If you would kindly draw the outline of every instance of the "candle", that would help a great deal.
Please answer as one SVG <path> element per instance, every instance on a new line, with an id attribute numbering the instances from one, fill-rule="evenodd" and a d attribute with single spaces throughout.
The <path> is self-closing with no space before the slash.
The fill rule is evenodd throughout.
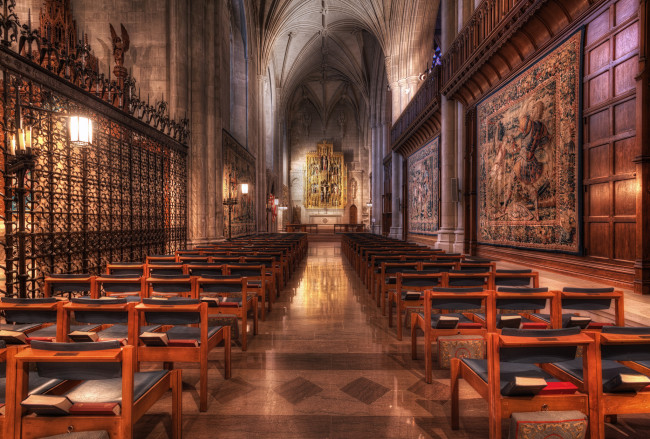
<path id="1" fill-rule="evenodd" d="M 24 132 L 23 130 L 19 128 L 18 131 L 18 150 L 20 151 L 24 151 L 25 147 L 25 141 Z"/>
<path id="2" fill-rule="evenodd" d="M 31 132 L 31 127 L 30 127 L 25 130 L 25 147 L 26 149 L 30 148 L 30 150 L 32 145 Z"/>
<path id="3" fill-rule="evenodd" d="M 15 136 L 12 136 L 11 140 L 9 153 L 12 155 L 15 155 L 16 145 L 16 141 Z"/>

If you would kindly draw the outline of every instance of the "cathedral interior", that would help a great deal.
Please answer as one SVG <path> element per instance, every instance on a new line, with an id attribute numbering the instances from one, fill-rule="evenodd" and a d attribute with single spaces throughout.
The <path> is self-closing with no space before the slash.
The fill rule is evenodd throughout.
<path id="1" fill-rule="evenodd" d="M 7 439 L 224 438 L 623 438 L 650 438 L 650 238 L 650 106 L 650 72 L 648 68 L 650 4 L 639 0 L 0 0 L 0 436 Z"/>

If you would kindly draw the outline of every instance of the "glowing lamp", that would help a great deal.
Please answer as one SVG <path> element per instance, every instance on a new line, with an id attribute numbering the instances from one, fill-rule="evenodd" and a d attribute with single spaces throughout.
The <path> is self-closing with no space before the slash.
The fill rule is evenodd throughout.
<path id="1" fill-rule="evenodd" d="M 70 139 L 71 143 L 77 146 L 87 146 L 92 144 L 92 122 L 89 118 L 81 116 L 71 116 L 70 119 Z"/>
<path id="2" fill-rule="evenodd" d="M 247 195 L 249 191 L 249 187 L 248 184 L 244 184 L 246 183 L 242 184 L 241 185 L 241 192 L 243 195 Z"/>

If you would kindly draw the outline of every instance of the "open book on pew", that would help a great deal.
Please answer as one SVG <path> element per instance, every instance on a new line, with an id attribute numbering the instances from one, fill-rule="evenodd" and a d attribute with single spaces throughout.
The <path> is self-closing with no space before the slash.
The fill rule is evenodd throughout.
<path id="1" fill-rule="evenodd" d="M 535 395 L 547 387 L 547 383 L 545 379 L 540 377 L 529 377 L 515 376 L 516 377 L 504 387 L 501 392 L 505 396 L 528 396 Z"/>
<path id="2" fill-rule="evenodd" d="M 89 331 L 74 331 L 70 333 L 69 332 L 68 337 L 75 342 L 94 342 L 98 340 L 99 336 L 97 332 Z"/>
<path id="3" fill-rule="evenodd" d="M 8 344 L 27 344 L 27 337 L 25 333 L 20 331 L 6 330 L 0 330 L 0 340 L 4 340 Z"/>
<path id="4" fill-rule="evenodd" d="M 208 296 L 201 297 L 201 301 L 208 303 L 208 306 L 213 307 L 237 307 L 238 305 L 237 301 L 231 302 L 227 302 L 227 297 L 223 297 L 215 296 L 214 297 Z"/>

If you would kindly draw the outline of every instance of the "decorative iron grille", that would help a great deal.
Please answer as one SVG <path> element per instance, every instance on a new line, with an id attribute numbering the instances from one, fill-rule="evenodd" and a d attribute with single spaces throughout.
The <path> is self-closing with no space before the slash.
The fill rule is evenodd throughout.
<path id="1" fill-rule="evenodd" d="M 35 297 L 41 294 L 44 276 L 54 273 L 101 273 L 109 261 L 142 261 L 147 254 L 172 252 L 187 245 L 187 148 L 181 144 L 187 136 L 187 130 L 176 135 L 164 127 L 146 125 L 150 120 L 139 120 L 115 107 L 94 89 L 84 90 L 76 83 L 60 76 L 11 50 L 12 41 L 5 31 L 0 48 L 0 171 L 4 180 L 2 206 L 5 234 L 4 251 L 5 295 Z M 23 186 L 18 175 L 10 170 L 13 158 L 8 149 L 19 122 L 31 126 L 35 165 L 25 173 Z M 93 145 L 78 148 L 70 143 L 67 115 L 82 114 L 94 121 Z"/>

